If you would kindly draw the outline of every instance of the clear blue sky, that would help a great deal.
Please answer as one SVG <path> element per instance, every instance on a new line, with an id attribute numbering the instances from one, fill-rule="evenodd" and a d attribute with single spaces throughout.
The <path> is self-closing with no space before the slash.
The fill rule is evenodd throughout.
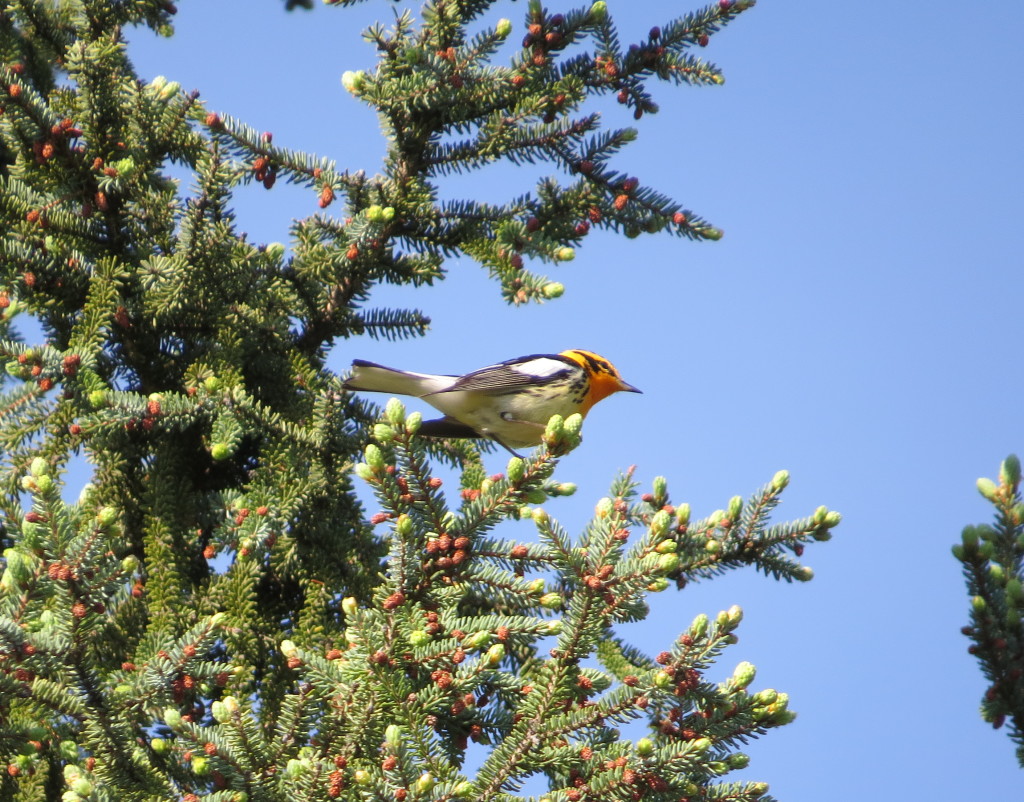
<path id="1" fill-rule="evenodd" d="M 976 715 L 984 682 L 961 634 L 969 603 L 950 548 L 963 525 L 990 518 L 973 482 L 1024 444 L 1021 428 L 1024 138 L 1019 78 L 1024 71 L 1024 4 L 975 6 L 943 0 L 926 3 L 764 1 L 712 40 L 706 54 L 727 72 L 724 88 L 656 88 L 661 114 L 642 120 L 640 141 L 623 153 L 618 166 L 675 197 L 727 232 L 721 243 L 694 244 L 665 236 L 589 238 L 573 262 L 548 271 L 568 287 L 564 298 L 541 307 L 508 309 L 481 269 L 466 261 L 449 263 L 450 278 L 432 290 L 379 293 L 377 304 L 419 306 L 435 320 L 426 339 L 393 343 L 359 340 L 337 343 L 331 362 L 341 371 L 354 356 L 425 371 L 461 372 L 519 354 L 584 347 L 606 355 L 646 394 L 614 396 L 590 414 L 584 446 L 564 461 L 559 478 L 580 484 L 578 496 L 547 505 L 572 530 L 579 530 L 616 472 L 635 462 L 641 480 L 668 475 L 673 498 L 703 515 L 767 482 L 779 467 L 793 474 L 778 520 L 799 517 L 823 503 L 845 515 L 834 541 L 809 547 L 803 559 L 817 571 L 812 583 L 786 587 L 748 571 L 657 597 L 653 618 L 626 636 L 656 653 L 698 612 L 714 613 L 738 602 L 746 612 L 739 639 L 710 677 L 723 680 L 741 659 L 759 666 L 756 686 L 789 691 L 798 722 L 750 745 L 749 777 L 766 781 L 782 801 L 1019 799 L 1023 778 L 1005 732 L 994 732 Z M 209 107 L 275 133 L 275 143 L 335 159 L 341 167 L 377 170 L 383 147 L 372 113 L 343 91 L 338 78 L 345 69 L 373 69 L 374 53 L 357 35 L 374 18 L 390 20 L 395 3 L 374 2 L 349 10 L 323 7 L 285 15 L 280 0 L 179 0 L 178 36 L 166 41 L 136 32 L 132 56 L 143 78 L 163 74 L 201 92 Z M 316 195 L 279 182 L 272 192 L 248 187 L 237 198 L 240 225 L 257 241 L 286 240 L 289 221 L 316 211 Z M 691 6 L 662 0 L 608 1 L 627 42 Z M 538 172 L 499 169 L 446 183 L 443 191 L 501 199 L 531 187 Z M 525 3 L 500 7 L 521 28 Z M 608 123 L 633 124 L 612 104 Z"/>

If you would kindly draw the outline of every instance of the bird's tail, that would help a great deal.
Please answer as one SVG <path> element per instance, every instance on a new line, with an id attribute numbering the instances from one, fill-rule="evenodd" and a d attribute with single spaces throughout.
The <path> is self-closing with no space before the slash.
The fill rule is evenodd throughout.
<path id="1" fill-rule="evenodd" d="M 363 360 L 354 360 L 352 364 L 352 374 L 344 383 L 344 388 L 350 390 L 376 392 L 414 396 L 418 397 L 441 390 L 451 385 L 457 377 L 401 371 Z"/>

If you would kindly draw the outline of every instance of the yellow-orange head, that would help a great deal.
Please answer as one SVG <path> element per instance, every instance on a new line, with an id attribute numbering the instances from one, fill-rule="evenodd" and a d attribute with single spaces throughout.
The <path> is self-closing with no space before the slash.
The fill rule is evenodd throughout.
<path id="1" fill-rule="evenodd" d="M 593 352 L 579 349 L 571 349 L 560 353 L 560 355 L 578 364 L 588 377 L 588 389 L 580 408 L 580 413 L 585 416 L 591 407 L 599 401 L 616 392 L 622 391 L 640 393 L 641 391 L 623 380 L 618 371 L 608 360 Z"/>

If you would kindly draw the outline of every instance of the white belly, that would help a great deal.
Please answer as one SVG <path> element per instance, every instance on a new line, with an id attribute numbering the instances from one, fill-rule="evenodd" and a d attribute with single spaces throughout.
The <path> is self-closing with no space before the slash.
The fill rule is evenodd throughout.
<path id="1" fill-rule="evenodd" d="M 505 445 L 514 448 L 535 446 L 539 444 L 549 418 L 556 414 L 567 416 L 576 411 L 576 405 L 569 396 L 544 400 L 522 391 L 505 395 L 488 395 L 473 391 L 455 392 L 431 394 L 423 399 L 443 413 L 468 425 L 483 435 L 493 437 Z"/>

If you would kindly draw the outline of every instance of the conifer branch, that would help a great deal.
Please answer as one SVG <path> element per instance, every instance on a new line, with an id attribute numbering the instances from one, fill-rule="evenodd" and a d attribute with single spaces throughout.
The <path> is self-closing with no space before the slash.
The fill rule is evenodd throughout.
<path id="1" fill-rule="evenodd" d="M 995 519 L 992 525 L 965 526 L 960 543 L 953 546 L 954 557 L 961 562 L 971 602 L 970 623 L 961 630 L 972 641 L 967 651 L 978 659 L 988 686 L 982 698 L 981 717 L 997 729 L 1009 723 L 1008 735 L 1017 746 L 1017 761 L 1024 767 L 1024 588 L 1024 499 L 1020 494 L 1021 466 L 1017 455 L 1010 455 L 1001 464 L 997 482 L 983 477 L 977 481 L 978 491 L 995 507 Z"/>

